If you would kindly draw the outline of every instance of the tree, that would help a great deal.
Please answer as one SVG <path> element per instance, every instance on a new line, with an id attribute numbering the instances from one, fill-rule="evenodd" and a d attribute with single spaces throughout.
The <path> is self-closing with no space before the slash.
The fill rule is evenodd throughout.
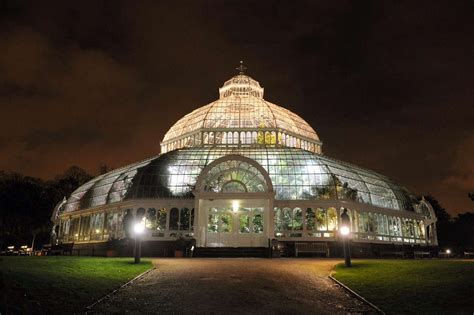
<path id="1" fill-rule="evenodd" d="M 79 186 L 92 178 L 92 177 L 79 167 L 73 166 L 67 170 L 61 175 L 50 181 L 44 181 L 40 179 L 26 176 L 16 173 L 12 173 L 0 172 L 0 248 L 10 245 L 14 245 L 18 246 L 31 244 L 33 236 L 36 234 L 35 243 L 40 244 L 49 241 L 49 232 L 53 226 L 50 220 L 53 210 L 58 201 L 62 200 L 64 196 L 68 196 Z"/>
<path id="2" fill-rule="evenodd" d="M 442 247 L 452 246 L 454 242 L 453 227 L 453 222 L 451 216 L 433 196 L 425 196 L 425 200 L 427 200 L 431 205 L 434 211 L 437 218 L 437 224 L 436 222 L 438 241 L 439 245 Z"/>
<path id="3" fill-rule="evenodd" d="M 432 206 L 437 218 L 437 231 L 439 244 L 441 248 L 448 248 L 455 249 L 458 253 L 464 251 L 470 251 L 474 250 L 474 213 L 470 212 L 459 214 L 453 218 L 440 204 L 433 196 L 424 197 Z"/>
<path id="4" fill-rule="evenodd" d="M 454 220 L 453 225 L 453 231 L 452 229 L 453 236 L 456 242 L 455 244 L 459 249 L 461 251 L 474 251 L 474 213 L 470 212 L 466 212 L 458 215 Z"/>

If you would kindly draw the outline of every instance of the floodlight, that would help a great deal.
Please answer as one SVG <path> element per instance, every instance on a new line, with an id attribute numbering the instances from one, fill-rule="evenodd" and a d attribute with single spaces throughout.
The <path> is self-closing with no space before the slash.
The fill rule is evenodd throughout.
<path id="1" fill-rule="evenodd" d="M 141 223 L 136 223 L 134 226 L 134 230 L 135 234 L 137 234 L 138 235 L 143 233 L 144 231 L 144 225 L 140 222 Z"/>
<path id="2" fill-rule="evenodd" d="M 345 236 L 349 235 L 350 231 L 349 227 L 347 226 L 342 226 L 340 230 L 341 235 Z"/>

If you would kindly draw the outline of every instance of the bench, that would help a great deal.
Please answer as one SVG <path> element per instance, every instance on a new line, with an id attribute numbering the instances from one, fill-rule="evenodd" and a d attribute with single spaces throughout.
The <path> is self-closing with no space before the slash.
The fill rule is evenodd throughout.
<path id="1" fill-rule="evenodd" d="M 322 254 L 326 256 L 324 257 L 329 257 L 329 251 L 328 247 L 326 243 L 295 243 L 295 258 L 296 256 L 297 258 L 300 253 L 307 253 Z"/>
<path id="2" fill-rule="evenodd" d="M 384 251 L 379 254 L 383 257 L 397 257 L 404 258 L 405 256 L 404 252 L 402 251 Z"/>
<path id="3" fill-rule="evenodd" d="M 465 258 L 470 258 L 474 257 L 474 252 L 469 252 L 465 251 L 464 250 L 463 255 Z"/>
<path id="4" fill-rule="evenodd" d="M 431 257 L 431 253 L 428 251 L 415 251 L 414 254 L 414 258 L 421 258 L 425 257 L 429 258 Z"/>

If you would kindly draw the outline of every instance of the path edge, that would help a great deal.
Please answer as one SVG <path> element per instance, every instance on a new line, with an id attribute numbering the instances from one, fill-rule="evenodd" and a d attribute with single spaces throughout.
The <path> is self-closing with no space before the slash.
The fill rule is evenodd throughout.
<path id="1" fill-rule="evenodd" d="M 385 312 L 384 312 L 378 307 L 357 293 L 341 282 L 333 277 L 332 274 L 328 276 L 331 280 L 340 286 L 349 293 L 356 298 L 364 303 L 368 305 L 375 310 L 381 314 L 385 315 Z"/>
<path id="2" fill-rule="evenodd" d="M 123 288 L 131 284 L 135 281 L 143 277 L 152 271 L 156 269 L 155 265 L 153 267 L 149 269 L 138 275 L 124 284 L 117 288 L 111 292 L 103 296 L 97 300 L 93 303 L 89 305 L 84 308 L 85 314 L 88 314 L 92 309 L 95 306 L 104 300 L 108 298 L 116 293 Z"/>

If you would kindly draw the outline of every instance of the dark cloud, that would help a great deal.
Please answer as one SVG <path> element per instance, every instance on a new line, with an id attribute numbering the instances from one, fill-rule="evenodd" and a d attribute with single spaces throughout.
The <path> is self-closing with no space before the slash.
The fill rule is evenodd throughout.
<path id="1" fill-rule="evenodd" d="M 474 42 L 471 38 L 474 30 L 474 4 L 470 1 L 447 2 L 443 1 L 175 1 L 86 1 L 76 2 L 54 1 L 0 1 L 0 137 L 0 169 L 20 171 L 32 175 L 50 178 L 74 163 L 95 172 L 100 162 L 119 167 L 159 152 L 159 143 L 167 129 L 184 114 L 217 98 L 217 88 L 234 73 L 234 68 L 239 60 L 245 60 L 250 74 L 264 85 L 266 98 L 299 114 L 313 126 L 324 141 L 326 154 L 387 174 L 417 194 L 434 194 L 452 212 L 472 210 L 472 202 L 464 195 L 474 185 L 472 172 L 473 122 Z"/>
<path id="2" fill-rule="evenodd" d="M 92 142 L 103 141 L 102 135 L 96 130 L 84 128 L 81 126 L 74 126 L 61 129 L 56 129 L 51 131 L 43 130 L 34 130 L 25 135 L 22 140 L 25 146 L 25 150 L 29 151 L 33 151 L 46 146 L 49 150 L 53 151 L 56 146 L 61 146 L 65 143 L 74 143 L 87 144 Z"/>

